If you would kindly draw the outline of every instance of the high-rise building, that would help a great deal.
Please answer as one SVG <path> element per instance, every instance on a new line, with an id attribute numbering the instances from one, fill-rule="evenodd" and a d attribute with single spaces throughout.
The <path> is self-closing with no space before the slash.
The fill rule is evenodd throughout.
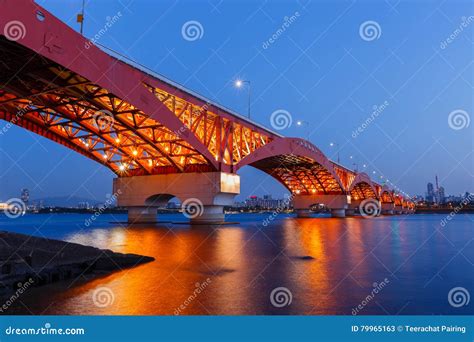
<path id="1" fill-rule="evenodd" d="M 27 205 L 30 197 L 30 194 L 28 189 L 25 188 L 21 190 L 21 199 L 25 204 L 26 205 Z"/>
<path id="2" fill-rule="evenodd" d="M 434 187 L 432 183 L 428 183 L 427 186 L 427 192 L 426 197 L 425 197 L 427 202 L 434 202 L 435 200 Z"/>
<path id="3" fill-rule="evenodd" d="M 445 190 L 443 186 L 439 187 L 438 192 L 438 200 L 440 204 L 444 204 L 445 202 L 445 198 L 446 198 L 445 194 Z"/>

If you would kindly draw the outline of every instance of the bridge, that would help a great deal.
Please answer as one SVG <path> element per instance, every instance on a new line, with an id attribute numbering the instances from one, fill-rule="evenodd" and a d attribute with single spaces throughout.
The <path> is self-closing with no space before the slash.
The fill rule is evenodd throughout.
<path id="1" fill-rule="evenodd" d="M 308 217 L 313 204 L 324 204 L 336 218 L 353 215 L 355 211 L 363 211 L 371 205 L 376 214 L 400 214 L 412 211 L 415 204 L 397 192 L 370 179 L 367 174 L 356 172 L 330 160 L 312 143 L 303 139 L 284 137 L 161 76 L 105 51 L 92 43 L 31 0 L 2 0 L 0 4 L 0 50 L 2 66 L 0 70 L 0 118 L 56 142 L 109 168 L 116 174 L 113 185 L 118 205 L 128 208 L 129 222 L 155 222 L 157 209 L 175 197 L 191 207 L 198 203 L 198 215 L 191 215 L 191 223 L 215 223 L 224 221 L 224 206 L 232 204 L 234 198 L 240 191 L 240 177 L 236 171 L 245 166 L 252 166 L 274 177 L 289 190 L 298 217 Z"/>

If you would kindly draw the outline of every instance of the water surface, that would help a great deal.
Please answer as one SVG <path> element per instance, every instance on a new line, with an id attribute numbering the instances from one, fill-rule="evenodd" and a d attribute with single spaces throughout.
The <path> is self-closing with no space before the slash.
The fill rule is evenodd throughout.
<path id="1" fill-rule="evenodd" d="M 126 215 L 102 215 L 89 228 L 84 223 L 91 215 L 67 214 L 24 215 L 14 220 L 0 216 L 0 229 L 70 241 L 126 253 L 134 253 L 156 257 L 156 261 L 91 280 L 79 279 L 72 284 L 58 283 L 29 290 L 7 310 L 8 314 L 136 315 L 211 314 L 215 315 L 274 314 L 350 315 L 358 305 L 362 305 L 357 314 L 474 314 L 473 304 L 455 308 L 448 303 L 448 292 L 455 287 L 463 287 L 474 296 L 474 215 L 459 214 L 443 228 L 439 223 L 447 215 L 416 215 L 379 217 L 370 219 L 356 218 L 335 219 L 327 217 L 300 219 L 281 214 L 266 227 L 262 223 L 270 214 L 255 214 L 229 215 L 227 220 L 239 222 L 214 229 L 202 226 L 191 227 L 185 224 L 162 223 L 155 226 L 126 226 Z M 285 287 L 291 295 L 291 303 L 277 308 L 270 299 L 271 292 L 278 287 Z M 93 301 L 93 295 L 101 288 L 106 290 L 105 306 Z M 185 221 L 180 215 L 160 215 L 160 221 Z M 385 286 L 368 301 L 366 297 L 383 282 Z"/>

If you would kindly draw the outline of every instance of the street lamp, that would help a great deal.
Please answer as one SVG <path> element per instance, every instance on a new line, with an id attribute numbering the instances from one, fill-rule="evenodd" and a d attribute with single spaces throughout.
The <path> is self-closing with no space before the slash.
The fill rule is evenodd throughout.
<path id="1" fill-rule="evenodd" d="M 242 88 L 246 83 L 248 86 L 248 117 L 250 120 L 250 115 L 251 97 L 251 82 L 248 80 L 241 80 L 239 79 L 235 81 L 235 86 L 238 88 Z"/>
<path id="2" fill-rule="evenodd" d="M 339 146 L 339 145 L 340 144 L 331 142 L 330 145 L 332 147 L 336 146 L 337 150 L 337 162 L 339 165 L 340 161 Z"/>

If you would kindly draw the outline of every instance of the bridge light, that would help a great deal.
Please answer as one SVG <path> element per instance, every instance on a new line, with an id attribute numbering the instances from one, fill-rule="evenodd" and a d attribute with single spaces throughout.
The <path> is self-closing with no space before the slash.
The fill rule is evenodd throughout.
<path id="1" fill-rule="evenodd" d="M 107 154 L 104 154 L 103 157 L 105 159 L 109 158 L 108 157 Z"/>
<path id="2" fill-rule="evenodd" d="M 115 141 L 116 143 L 120 143 L 120 139 L 118 138 L 116 138 Z"/>
<path id="3" fill-rule="evenodd" d="M 353 156 L 352 155 L 348 158 L 353 159 Z"/>
<path id="4" fill-rule="evenodd" d="M 296 194 L 300 194 L 301 191 L 300 190 L 296 190 L 295 192 Z"/>
<path id="5" fill-rule="evenodd" d="M 132 152 L 135 157 L 138 153 L 138 151 L 137 150 L 133 150 L 133 152 Z"/>
<path id="6" fill-rule="evenodd" d="M 316 189 L 312 189 L 312 193 L 316 193 Z"/>
<path id="7" fill-rule="evenodd" d="M 243 83 L 241 80 L 236 80 L 235 82 L 235 86 L 239 88 L 242 87 Z"/>
<path id="8" fill-rule="evenodd" d="M 368 166 L 365 164 L 363 164 L 363 167 L 366 168 Z"/>
<path id="9" fill-rule="evenodd" d="M 120 172 L 121 171 L 124 171 L 125 169 L 125 167 L 122 163 L 119 167 Z"/>

